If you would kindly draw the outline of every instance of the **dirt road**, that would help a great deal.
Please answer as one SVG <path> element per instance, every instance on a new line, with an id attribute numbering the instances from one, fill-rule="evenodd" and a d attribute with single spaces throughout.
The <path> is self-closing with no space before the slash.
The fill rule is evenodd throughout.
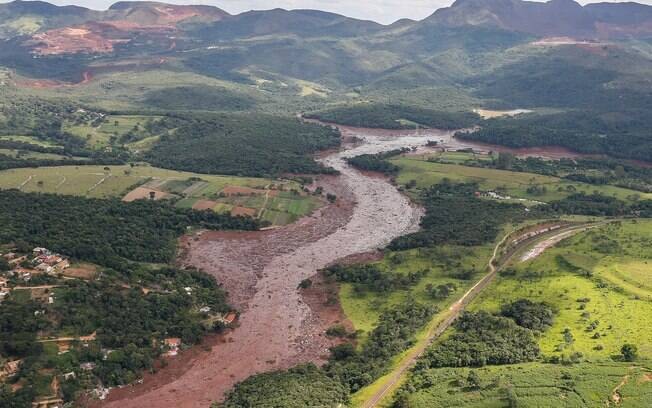
<path id="1" fill-rule="evenodd" d="M 398 366 L 394 368 L 390 376 L 386 376 L 383 385 L 360 406 L 363 408 L 372 408 L 377 406 L 389 395 L 396 389 L 403 377 L 433 341 L 443 334 L 455 321 L 461 314 L 469 303 L 477 297 L 494 279 L 498 271 L 513 259 L 513 256 L 543 238 L 543 242 L 553 242 L 553 244 L 544 247 L 542 251 L 550 247 L 571 235 L 590 228 L 590 226 L 570 226 L 536 236 L 531 239 L 524 240 L 504 254 L 499 257 L 500 251 L 508 238 L 519 238 L 508 234 L 495 246 L 491 258 L 488 263 L 488 273 L 481 279 L 457 301 L 449 309 L 441 322 L 432 329 L 430 333 L 412 349 Z"/>
<path id="2" fill-rule="evenodd" d="M 319 177 L 317 184 L 338 197 L 337 203 L 323 208 L 291 225 L 276 229 L 256 232 L 209 232 L 183 240 L 184 263 L 198 267 L 215 276 L 229 292 L 229 301 L 241 311 L 239 326 L 222 341 L 206 347 L 207 351 L 179 364 L 183 369 L 169 370 L 145 379 L 144 384 L 111 391 L 105 405 L 113 408 L 168 407 L 192 408 L 209 406 L 211 402 L 219 401 L 234 384 L 256 373 L 285 368 L 304 362 L 323 362 L 333 341 L 324 336 L 325 320 L 306 303 L 297 289 L 299 283 L 335 261 L 356 254 L 368 252 L 383 247 L 394 238 L 417 229 L 422 211 L 414 206 L 385 179 L 363 174 L 345 165 L 345 158 L 366 153 L 375 153 L 405 147 L 419 147 L 436 137 L 451 141 L 453 133 L 431 130 L 421 133 L 382 132 L 343 128 L 343 140 L 356 140 L 355 144 L 346 144 L 342 151 L 326 154 L 320 160 L 325 164 L 339 170 L 341 175 Z M 433 331 L 433 338 L 441 334 L 468 302 L 491 281 L 495 271 L 482 280 L 451 313 L 450 320 Z"/>

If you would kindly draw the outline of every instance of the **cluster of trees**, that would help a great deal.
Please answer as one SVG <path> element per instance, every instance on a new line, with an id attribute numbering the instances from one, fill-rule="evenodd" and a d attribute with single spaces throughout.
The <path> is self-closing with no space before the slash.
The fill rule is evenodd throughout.
<path id="1" fill-rule="evenodd" d="M 344 282 L 356 284 L 356 288 L 362 289 L 366 289 L 377 292 L 386 292 L 409 287 L 418 284 L 421 279 L 428 273 L 428 269 L 415 271 L 404 274 L 400 273 L 393 273 L 385 270 L 377 264 L 366 264 L 344 265 L 336 264 L 324 270 L 326 274 L 333 277 L 339 282 Z"/>
<path id="2" fill-rule="evenodd" d="M 577 214 L 593 216 L 621 216 L 630 212 L 629 206 L 624 202 L 616 198 L 597 193 L 587 194 L 581 192 L 565 197 L 564 199 L 551 203 L 551 207 L 558 212 L 569 214 Z"/>
<path id="3" fill-rule="evenodd" d="M 77 379 L 90 375 L 90 384 L 100 382 L 106 386 L 116 386 L 133 382 L 140 376 L 143 370 L 152 368 L 153 361 L 160 353 L 163 339 L 167 337 L 180 337 L 185 344 L 196 344 L 207 331 L 219 328 L 206 326 L 201 320 L 205 317 L 196 310 L 208 305 L 212 312 L 224 313 L 229 310 L 224 292 L 212 277 L 195 270 L 179 270 L 168 266 L 150 273 L 160 279 L 156 284 L 163 287 L 144 294 L 140 285 L 105 279 L 87 282 L 79 280 L 63 280 L 57 283 L 61 286 L 50 293 L 56 301 L 52 304 L 44 304 L 37 301 L 10 295 L 0 309 L 0 355 L 6 359 L 23 358 L 20 371 L 12 381 L 22 383 L 25 390 L 32 390 L 43 375 L 38 373 L 41 368 L 51 369 L 56 375 L 75 371 Z M 44 349 L 43 343 L 36 342 L 40 336 L 85 336 L 95 332 L 98 336 L 85 347 L 74 343 L 68 353 L 52 357 Z M 88 385 L 73 380 L 64 382 L 66 400 L 73 400 L 78 392 Z M 34 392 L 20 392 L 0 397 L 13 402 L 34 399 Z M 96 365 L 91 373 L 83 373 L 79 364 L 89 362 Z M 193 288 L 189 293 L 185 287 Z"/>
<path id="4" fill-rule="evenodd" d="M 347 402 L 349 394 L 369 384 L 384 374 L 389 367 L 392 357 L 410 347 L 418 330 L 429 321 L 435 311 L 432 307 L 414 302 L 406 302 L 382 313 L 376 328 L 372 331 L 359 351 L 353 344 L 347 343 L 332 348 L 329 362 L 320 369 L 310 365 L 254 376 L 237 385 L 227 396 L 222 408 L 249 407 L 311 407 L 330 406 L 334 404 Z"/>
<path id="5" fill-rule="evenodd" d="M 386 152 L 375 154 L 365 154 L 346 159 L 347 163 L 361 170 L 379 172 L 388 175 L 396 175 L 400 169 L 398 166 L 387 161 L 387 159 L 409 151 L 408 147 L 407 148 L 397 149 Z"/>
<path id="6" fill-rule="evenodd" d="M 475 162 L 474 165 L 479 165 L 485 167 L 495 168 L 560 177 L 589 184 L 600 185 L 609 184 L 644 192 L 652 192 L 652 168 L 636 165 L 623 160 L 611 159 L 594 159 L 590 158 L 578 159 L 571 159 L 565 158 L 558 160 L 547 160 L 536 157 L 518 158 L 513 154 L 501 152 L 496 160 Z"/>
<path id="7" fill-rule="evenodd" d="M 370 334 L 360 351 L 356 350 L 354 346 L 347 343 L 332 349 L 332 358 L 324 368 L 328 375 L 347 385 L 353 393 L 383 375 L 389 366 L 392 357 L 408 348 L 413 343 L 415 333 L 427 323 L 435 311 L 433 307 L 410 301 L 384 312 L 381 316 L 377 326 Z"/>
<path id="8" fill-rule="evenodd" d="M 355 104 L 357 105 L 346 106 L 305 114 L 306 117 L 333 123 L 358 127 L 393 129 L 413 129 L 417 125 L 424 127 L 452 130 L 474 126 L 482 121 L 477 114 L 470 112 L 461 112 L 441 111 L 418 107 L 401 105 L 369 104 Z M 413 123 L 405 123 L 400 121 L 407 121 Z"/>
<path id="9" fill-rule="evenodd" d="M 339 132 L 331 128 L 313 124 L 303 123 L 295 118 L 286 118 L 255 114 L 192 115 L 170 135 L 162 135 L 160 140 L 143 158 L 160 167 L 212 174 L 226 174 L 246 176 L 274 176 L 284 173 L 321 173 L 334 171 L 318 164 L 310 155 L 320 150 L 338 146 L 340 142 Z"/>
<path id="10" fill-rule="evenodd" d="M 3 154 L 0 154 L 0 170 L 3 170 L 17 168 L 33 168 L 53 166 L 72 165 L 76 166 L 81 165 L 119 165 L 124 164 L 124 161 L 119 158 L 100 158 L 84 160 L 64 157 L 61 159 L 24 159 Z"/>
<path id="11" fill-rule="evenodd" d="M 513 364 L 535 360 L 539 355 L 540 350 L 531 330 L 518 325 L 512 320 L 508 318 L 494 315 L 483 311 L 476 313 L 464 313 L 454 324 L 456 331 L 450 336 L 428 349 L 423 358 L 418 361 L 418 369 L 425 369 L 439 367 L 478 367 L 488 365 Z"/>
<path id="12" fill-rule="evenodd" d="M 550 209 L 562 214 L 573 214 L 593 216 L 608 216 L 612 217 L 619 216 L 629 216 L 647 218 L 652 217 L 652 200 L 636 200 L 629 204 L 615 197 L 605 195 L 598 192 L 587 194 L 583 192 L 579 192 L 568 196 L 563 199 L 550 203 Z"/>
<path id="13" fill-rule="evenodd" d="M 238 217 L 206 211 L 198 211 L 174 208 L 171 203 L 141 200 L 126 204 L 118 199 L 90 199 L 79 197 L 48 194 L 26 193 L 14 190 L 0 191 L 0 242 L 24 241 L 35 246 L 43 246 L 75 258 L 89 261 L 123 270 L 125 259 L 141 262 L 167 262 L 175 255 L 176 238 L 190 226 L 201 226 L 212 229 L 227 229 L 251 230 L 259 228 L 259 222 L 250 218 Z"/>
<path id="14" fill-rule="evenodd" d="M 562 146 L 578 152 L 592 154 L 605 154 L 616 157 L 649 161 L 652 156 L 652 146 L 649 142 L 649 135 L 646 122 L 649 111 L 633 111 L 621 112 L 617 115 L 603 114 L 593 111 L 571 111 L 546 115 L 525 115 L 514 118 L 497 118 L 485 121 L 480 129 L 470 132 L 458 132 L 456 136 L 460 138 L 520 148 L 536 146 Z"/>
<path id="15" fill-rule="evenodd" d="M 554 309 L 549 305 L 542 302 L 533 302 L 527 299 L 519 299 L 519 300 L 502 306 L 501 310 L 501 314 L 514 320 L 518 325 L 528 329 L 542 332 L 548 329 L 554 323 Z"/>
<path id="16" fill-rule="evenodd" d="M 284 371 L 271 372 L 253 376 L 235 386 L 227 395 L 226 400 L 220 407 L 225 408 L 243 408 L 276 407 L 293 408 L 316 407 L 328 407 L 348 403 L 349 393 L 346 385 L 330 377 L 322 370 L 311 364 L 306 364 Z"/>
<path id="17" fill-rule="evenodd" d="M 151 91 L 146 94 L 144 103 L 150 106 L 163 109 L 170 110 L 238 111 L 242 111 L 250 109 L 254 107 L 255 103 L 254 99 L 244 95 L 236 93 L 223 87 L 189 86 L 182 86 Z"/>
<path id="18" fill-rule="evenodd" d="M 399 250 L 443 244 L 450 244 L 470 246 L 480 245 L 495 239 L 500 230 L 500 226 L 506 222 L 515 222 L 534 215 L 537 211 L 526 212 L 522 205 L 480 199 L 475 196 L 478 186 L 474 183 L 454 183 L 448 180 L 444 180 L 422 192 L 421 201 L 426 209 L 426 214 L 421 223 L 421 231 L 397 238 L 388 247 L 393 250 Z"/>

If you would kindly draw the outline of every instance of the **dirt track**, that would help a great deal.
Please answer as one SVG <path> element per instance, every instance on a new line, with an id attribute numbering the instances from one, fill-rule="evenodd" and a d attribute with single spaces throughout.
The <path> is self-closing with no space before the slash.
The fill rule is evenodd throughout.
<path id="1" fill-rule="evenodd" d="M 391 239 L 417 229 L 422 211 L 415 207 L 386 180 L 361 174 L 344 164 L 345 157 L 394 149 L 398 147 L 424 145 L 429 138 L 421 135 L 399 137 L 364 135 L 365 141 L 354 146 L 348 145 L 343 151 L 329 154 L 320 160 L 341 171 L 338 177 L 322 177 L 317 183 L 338 196 L 338 202 L 319 210 L 314 214 L 284 228 L 252 233 L 207 233 L 184 240 L 185 263 L 197 266 L 214 275 L 229 292 L 231 302 L 242 311 L 239 327 L 232 332 L 226 342 L 212 346 L 211 350 L 192 362 L 187 370 L 164 385 L 153 388 L 147 384 L 112 391 L 105 406 L 122 408 L 139 407 L 207 407 L 212 402 L 221 399 L 234 384 L 255 373 L 291 366 L 306 361 L 320 362 L 332 342 L 322 334 L 327 324 L 331 324 L 306 304 L 297 289 L 299 282 L 336 260 L 385 246 Z"/>

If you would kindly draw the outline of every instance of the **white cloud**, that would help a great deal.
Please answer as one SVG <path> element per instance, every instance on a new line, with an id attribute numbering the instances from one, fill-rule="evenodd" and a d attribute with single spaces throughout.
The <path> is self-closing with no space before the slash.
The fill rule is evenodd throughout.
<path id="1" fill-rule="evenodd" d="M 450 5 L 454 0 L 166 0 L 170 3 L 181 4 L 201 4 L 214 5 L 234 14 L 254 9 L 258 10 L 275 8 L 296 9 L 315 9 L 333 12 L 356 18 L 373 20 L 383 23 L 391 23 L 401 18 L 422 19 L 430 15 L 438 8 Z M 115 0 L 51 0 L 52 3 L 61 5 L 66 4 L 75 4 L 95 9 L 107 9 Z M 652 0 L 639 0 L 640 3 L 652 4 Z M 581 0 L 583 4 L 591 1 Z"/>

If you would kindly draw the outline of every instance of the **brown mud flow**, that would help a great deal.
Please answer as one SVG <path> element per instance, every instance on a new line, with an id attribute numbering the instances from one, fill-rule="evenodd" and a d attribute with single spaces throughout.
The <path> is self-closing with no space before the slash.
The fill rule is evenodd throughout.
<path id="1" fill-rule="evenodd" d="M 195 359 L 183 373 L 176 372 L 166 384 L 154 388 L 148 387 L 146 378 L 143 385 L 113 390 L 104 405 L 112 407 L 207 407 L 213 401 L 220 400 L 233 385 L 255 373 L 288 367 L 303 362 L 323 362 L 332 343 L 324 334 L 325 329 L 339 318 L 331 313 L 317 313 L 307 304 L 297 288 L 302 280 L 313 276 L 321 269 L 339 259 L 373 251 L 384 246 L 394 238 L 417 229 L 422 212 L 385 179 L 366 176 L 346 165 L 344 158 L 366 153 L 375 153 L 406 146 L 424 145 L 428 139 L 420 136 L 392 137 L 363 135 L 364 142 L 346 146 L 342 151 L 331 153 L 320 159 L 326 165 L 334 167 L 342 173 L 338 176 L 320 177 L 317 184 L 339 197 L 336 203 L 325 207 L 289 226 L 261 232 L 208 232 L 182 240 L 183 262 L 200 268 L 216 277 L 228 291 L 230 302 L 241 311 L 239 327 L 228 334 L 226 342 L 212 345 L 210 351 Z"/>
<path id="2" fill-rule="evenodd" d="M 302 362 L 323 362 L 332 341 L 323 335 L 330 324 L 344 319 L 339 309 L 325 313 L 316 309 L 315 294 L 304 299 L 297 288 L 302 280 L 314 276 L 317 271 L 338 260 L 373 251 L 386 245 L 394 238 L 416 230 L 423 213 L 385 179 L 363 174 L 346 165 L 345 158 L 368 153 L 376 153 L 404 147 L 424 147 L 429 140 L 436 140 L 448 148 L 461 148 L 478 146 L 455 140 L 452 131 L 425 130 L 421 131 L 389 131 L 341 127 L 344 141 L 355 140 L 356 144 L 346 144 L 341 151 L 325 154 L 320 159 L 323 163 L 340 171 L 341 175 L 320 177 L 316 183 L 339 197 L 336 203 L 325 207 L 291 225 L 272 230 L 255 232 L 208 232 L 182 239 L 183 262 L 200 268 L 216 277 L 228 291 L 230 302 L 241 311 L 238 327 L 226 335 L 226 342 L 212 345 L 209 350 L 184 365 L 185 371 L 166 376 L 165 368 L 152 379 L 145 378 L 144 385 L 113 390 L 104 405 L 121 408 L 160 407 L 208 407 L 212 401 L 219 401 L 234 384 L 256 373 L 289 367 Z"/>

